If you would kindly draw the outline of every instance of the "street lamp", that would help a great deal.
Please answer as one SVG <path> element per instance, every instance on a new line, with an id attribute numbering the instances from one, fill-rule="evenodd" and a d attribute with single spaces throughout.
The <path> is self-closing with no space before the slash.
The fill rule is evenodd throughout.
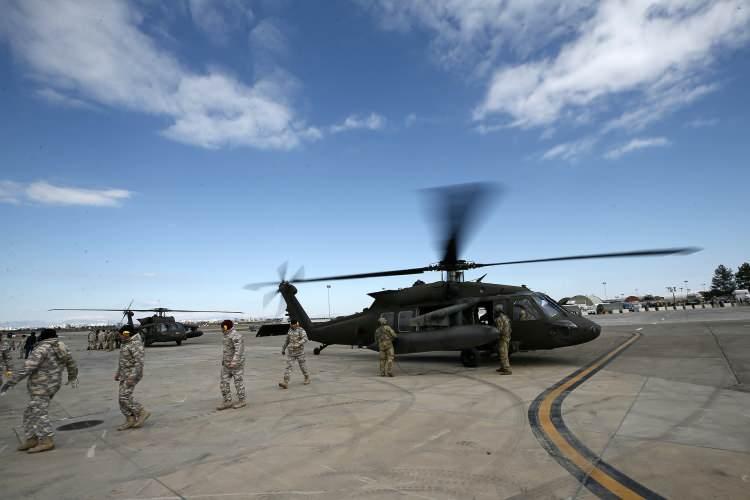
<path id="1" fill-rule="evenodd" d="M 606 299 L 607 301 L 607 292 L 606 287 L 607 283 L 605 280 L 602 284 L 604 288 L 605 301 Z"/>
<path id="2" fill-rule="evenodd" d="M 326 285 L 327 289 L 328 303 L 328 307 L 329 321 L 331 318 L 331 314 L 330 295 L 330 291 L 331 285 L 329 284 L 330 285 Z"/>
<path id="3" fill-rule="evenodd" d="M 666 287 L 667 290 L 673 294 L 673 305 L 676 305 L 676 302 L 675 293 L 677 289 L 677 287 L 673 286 L 669 287 Z"/>

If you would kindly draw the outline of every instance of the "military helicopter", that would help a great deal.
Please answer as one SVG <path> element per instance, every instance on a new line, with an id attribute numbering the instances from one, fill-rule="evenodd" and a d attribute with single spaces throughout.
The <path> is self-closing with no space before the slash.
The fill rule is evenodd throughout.
<path id="1" fill-rule="evenodd" d="M 379 317 L 383 316 L 399 335 L 394 347 L 397 354 L 417 353 L 433 351 L 460 351 L 460 361 L 467 367 L 478 366 L 481 351 L 496 351 L 499 334 L 493 323 L 494 306 L 501 303 L 512 324 L 511 352 L 551 349 L 585 343 L 598 337 L 602 329 L 596 323 L 566 310 L 546 294 L 520 286 L 484 283 L 485 275 L 472 281 L 465 281 L 465 271 L 493 266 L 575 260 L 689 254 L 700 250 L 694 247 L 659 249 L 579 255 L 485 263 L 478 263 L 460 259 L 459 254 L 468 231 L 477 220 L 480 209 L 497 189 L 485 184 L 466 184 L 429 190 L 434 202 L 437 221 L 442 228 L 442 259 L 437 263 L 422 267 L 304 279 L 299 274 L 286 279 L 286 264 L 279 267 L 279 281 L 247 284 L 244 288 L 252 291 L 267 286 L 277 287 L 265 296 L 264 303 L 280 293 L 289 316 L 298 319 L 311 340 L 322 343 L 313 352 L 317 355 L 330 344 L 355 345 L 377 350 L 374 337 Z M 433 283 L 416 282 L 409 288 L 369 293 L 375 301 L 361 312 L 322 323 L 313 323 L 297 298 L 295 283 L 301 283 L 421 274 L 430 271 L 441 273 L 441 280 Z M 287 324 L 262 326 L 257 336 L 286 334 Z"/>
<path id="2" fill-rule="evenodd" d="M 123 312 L 123 320 L 127 315 L 127 323 L 131 332 L 137 332 L 142 335 L 145 346 L 149 346 L 156 342 L 175 342 L 179 347 L 185 339 L 203 336 L 203 332 L 196 326 L 175 321 L 174 316 L 165 316 L 169 312 L 214 313 L 243 314 L 236 311 L 194 310 L 184 310 L 164 308 L 144 309 L 131 309 L 129 305 L 126 309 L 66 308 L 49 309 L 51 311 L 100 311 Z M 142 318 L 137 318 L 140 324 L 137 328 L 133 322 L 133 317 L 136 312 L 154 312 L 155 314 Z"/>

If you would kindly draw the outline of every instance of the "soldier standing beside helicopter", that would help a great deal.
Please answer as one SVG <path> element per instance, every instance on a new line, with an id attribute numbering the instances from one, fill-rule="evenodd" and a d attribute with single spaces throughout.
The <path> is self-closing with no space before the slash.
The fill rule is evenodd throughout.
<path id="1" fill-rule="evenodd" d="M 278 384 L 283 389 L 287 389 L 293 365 L 296 360 L 304 376 L 304 384 L 306 385 L 310 383 L 309 373 L 306 366 L 306 361 L 304 345 L 308 340 L 305 330 L 299 326 L 299 322 L 295 319 L 290 319 L 290 328 L 288 331 L 286 340 L 282 348 L 282 355 L 285 355 L 288 347 L 290 356 L 286 359 L 286 366 L 283 381 Z"/>
<path id="2" fill-rule="evenodd" d="M 217 410 L 224 410 L 232 407 L 236 409 L 246 406 L 246 396 L 244 382 L 243 378 L 245 358 L 244 351 L 244 341 L 242 335 L 235 330 L 232 320 L 224 320 L 222 323 L 223 337 L 223 346 L 222 363 L 220 379 L 220 388 L 223 399 L 222 405 L 217 406 Z M 238 402 L 233 405 L 230 384 L 231 379 L 234 379 L 235 387 L 237 392 Z"/>
<path id="3" fill-rule="evenodd" d="M 151 415 L 139 402 L 134 400 L 133 394 L 136 384 L 142 379 L 143 373 L 145 353 L 140 334 L 131 335 L 130 329 L 126 326 L 121 329 L 122 344 L 118 364 L 118 370 L 113 379 L 119 382 L 119 389 L 118 400 L 121 411 L 126 418 L 126 422 L 116 429 L 120 431 L 132 428 L 140 428 Z"/>
<path id="4" fill-rule="evenodd" d="M 393 377 L 392 370 L 395 355 L 393 341 L 398 337 L 394 330 L 388 325 L 387 319 L 381 316 L 378 321 L 380 325 L 375 332 L 375 338 L 378 344 L 380 355 L 380 376 L 384 376 Z"/>
<path id="5" fill-rule="evenodd" d="M 496 370 L 502 375 L 508 375 L 512 374 L 509 359 L 509 348 L 511 336 L 511 324 L 509 318 L 504 312 L 504 308 L 503 304 L 496 304 L 494 309 L 495 315 L 495 323 L 497 328 L 500 333 L 499 340 L 499 352 L 500 368 Z"/>

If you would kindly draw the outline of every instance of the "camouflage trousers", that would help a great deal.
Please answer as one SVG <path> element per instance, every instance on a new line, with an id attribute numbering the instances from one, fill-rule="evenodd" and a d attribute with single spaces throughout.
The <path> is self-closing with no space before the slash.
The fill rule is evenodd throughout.
<path id="1" fill-rule="evenodd" d="M 500 338 L 498 351 L 500 363 L 500 368 L 505 371 L 509 371 L 511 368 L 509 360 L 509 350 L 510 338 L 501 336 Z"/>
<path id="2" fill-rule="evenodd" d="M 246 396 L 244 381 L 244 365 L 236 368 L 229 368 L 223 365 L 222 365 L 220 377 L 220 388 L 223 399 L 226 402 L 232 402 L 232 397 L 230 387 L 230 383 L 233 378 L 237 395 L 237 396 L 240 401 L 244 401 Z"/>
<path id="3" fill-rule="evenodd" d="M 395 355 L 393 346 L 388 347 L 384 347 L 383 349 L 380 349 L 380 372 L 381 376 L 392 373 L 392 369 L 394 361 Z"/>
<path id="4" fill-rule="evenodd" d="M 94 341 L 93 340 L 89 340 L 88 343 L 87 350 L 94 350 L 96 349 L 96 345 Z"/>
<path id="5" fill-rule="evenodd" d="M 131 416 L 136 417 L 143 411 L 143 406 L 135 400 L 133 395 L 135 387 L 135 385 L 129 386 L 124 380 L 119 383 L 119 392 L 118 399 L 120 410 L 125 417 Z"/>
<path id="6" fill-rule="evenodd" d="M 42 438 L 53 437 L 54 435 L 48 413 L 50 402 L 53 396 L 47 395 L 31 395 L 27 406 L 23 415 L 23 422 L 24 432 L 26 439 L 31 439 L 34 437 Z"/>
<path id="7" fill-rule="evenodd" d="M 304 353 L 295 357 L 291 355 L 286 358 L 286 365 L 284 373 L 284 381 L 287 382 L 291 379 L 290 378 L 294 362 L 297 362 L 302 373 L 307 378 L 309 375 L 306 364 L 306 357 Z"/>

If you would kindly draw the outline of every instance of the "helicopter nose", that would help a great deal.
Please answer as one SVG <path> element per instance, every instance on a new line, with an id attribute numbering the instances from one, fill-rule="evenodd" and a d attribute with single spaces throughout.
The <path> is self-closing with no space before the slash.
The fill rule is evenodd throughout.
<path id="1" fill-rule="evenodd" d="M 598 337 L 601 333 L 601 326 L 597 324 L 595 324 L 590 328 L 591 336 L 591 340 L 592 340 Z"/>

